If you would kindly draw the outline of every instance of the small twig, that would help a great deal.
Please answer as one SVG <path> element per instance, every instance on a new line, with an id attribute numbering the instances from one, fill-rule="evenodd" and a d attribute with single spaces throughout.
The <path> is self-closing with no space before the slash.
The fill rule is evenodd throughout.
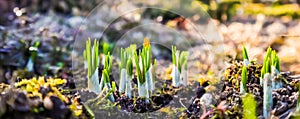
<path id="1" fill-rule="evenodd" d="M 182 100 L 187 100 L 187 98 L 180 98 L 179 101 L 182 106 L 187 109 L 187 108 L 182 102 Z"/>

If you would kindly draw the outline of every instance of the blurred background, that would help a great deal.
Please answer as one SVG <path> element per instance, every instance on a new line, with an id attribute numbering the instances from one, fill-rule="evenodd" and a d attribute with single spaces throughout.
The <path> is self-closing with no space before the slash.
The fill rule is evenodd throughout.
<path id="1" fill-rule="evenodd" d="M 144 19 L 148 19 L 172 29 L 185 34 L 190 41 L 191 47 L 187 49 L 192 53 L 191 59 L 197 63 L 193 67 L 199 69 L 197 73 L 206 73 L 210 70 L 217 70 L 222 68 L 226 64 L 223 60 L 218 61 L 218 55 L 228 61 L 235 59 L 241 60 L 241 51 L 243 44 L 247 47 L 250 58 L 254 59 L 261 60 L 268 46 L 278 51 L 278 54 L 282 61 L 281 63 L 283 71 L 290 71 L 294 73 L 300 73 L 300 57 L 299 53 L 300 49 L 299 37 L 300 31 L 300 23 L 299 25 L 300 11 L 299 6 L 300 0 L 191 0 L 174 0 L 170 1 L 162 0 L 153 0 L 148 2 L 138 3 L 142 0 L 136 0 L 133 2 L 125 0 L 121 2 L 113 0 L 107 4 L 103 5 L 103 9 L 108 11 L 116 9 L 125 1 L 130 6 L 139 6 L 143 4 L 154 6 L 159 6 L 165 3 L 165 6 L 182 7 L 187 11 L 191 11 L 199 10 L 198 14 L 192 14 L 188 16 L 181 16 L 168 11 L 169 7 L 163 8 L 167 10 L 146 9 L 131 16 L 123 16 L 116 21 L 107 29 L 99 36 L 100 31 L 82 23 L 85 19 L 94 26 L 101 28 L 110 23 L 102 19 L 104 13 L 94 14 L 100 16 L 96 17 L 91 17 L 91 11 L 104 0 L 0 0 L 0 62 L 1 70 L 0 75 L 8 79 L 14 76 L 14 72 L 25 67 L 33 51 L 29 50 L 36 42 L 40 42 L 37 52 L 37 57 L 34 63 L 40 65 L 35 65 L 35 74 L 57 74 L 58 71 L 65 72 L 72 70 L 72 55 L 75 39 L 99 38 L 103 41 L 109 42 L 113 45 L 124 33 L 140 24 Z M 214 35 L 221 36 L 217 38 L 211 37 L 207 38 L 205 43 L 200 42 L 202 37 L 195 36 L 189 25 L 189 22 L 200 26 L 206 24 L 213 23 L 214 27 L 213 31 L 219 33 Z M 209 49 L 213 49 L 222 47 L 222 52 L 216 53 L 214 59 L 209 61 L 210 53 Z M 170 59 L 170 52 L 162 50 L 158 46 L 159 54 L 166 57 L 158 57 L 161 59 Z M 158 40 L 162 40 L 170 38 L 162 32 L 158 32 Z M 147 35 L 132 32 L 132 36 L 140 38 L 146 37 Z M 207 14 L 212 19 L 201 21 L 197 21 Z M 202 31 L 212 30 L 205 27 Z M 82 29 L 77 28 L 81 26 Z"/>

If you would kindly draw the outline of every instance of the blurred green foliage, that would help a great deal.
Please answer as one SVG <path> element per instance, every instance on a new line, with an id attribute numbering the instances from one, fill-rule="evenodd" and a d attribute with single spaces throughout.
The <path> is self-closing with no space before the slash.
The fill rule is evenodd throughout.
<path id="1" fill-rule="evenodd" d="M 225 22 L 229 20 L 233 17 L 239 14 L 244 15 L 252 15 L 263 14 L 267 16 L 276 17 L 286 16 L 290 17 L 294 19 L 298 19 L 300 16 L 300 12 L 299 5 L 298 1 L 290 2 L 283 0 L 277 0 L 273 2 L 264 2 L 260 0 L 219 0 L 221 1 L 213 0 L 197 0 L 200 4 L 203 9 L 208 11 L 208 12 L 212 18 L 220 20 L 221 22 Z"/>

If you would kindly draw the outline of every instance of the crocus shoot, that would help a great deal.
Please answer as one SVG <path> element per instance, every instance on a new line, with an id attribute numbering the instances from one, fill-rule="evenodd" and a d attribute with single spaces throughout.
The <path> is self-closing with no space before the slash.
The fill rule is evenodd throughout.
<path id="1" fill-rule="evenodd" d="M 249 62 L 249 59 L 247 51 L 244 45 L 243 47 L 243 55 L 244 65 L 247 66 L 248 66 Z"/>
<path id="2" fill-rule="evenodd" d="M 126 96 L 131 97 L 131 92 L 132 88 L 131 83 L 131 78 L 132 80 L 134 76 L 133 73 L 133 63 L 132 63 L 134 52 L 135 54 L 136 45 L 131 45 L 131 46 L 125 49 L 121 48 L 121 52 L 120 57 L 121 57 L 120 70 L 120 83 L 119 92 L 122 93 L 126 92 L 125 93 Z"/>
<path id="3" fill-rule="evenodd" d="M 273 102 L 272 95 L 272 82 L 271 84 L 273 77 L 273 75 L 271 73 L 271 64 L 270 57 L 268 57 L 267 59 L 266 57 L 266 62 L 264 64 L 265 74 L 262 76 L 264 76 L 263 81 L 263 94 L 264 92 L 263 97 L 264 97 L 263 102 L 263 115 L 265 119 L 270 118 L 270 116 L 272 109 Z"/>
<path id="4" fill-rule="evenodd" d="M 84 56 L 87 62 L 88 72 L 88 89 L 95 92 L 95 93 L 99 94 L 101 90 L 99 84 L 98 68 L 99 62 L 98 57 L 99 59 L 98 54 L 99 42 L 96 40 L 94 40 L 94 43 L 92 47 L 91 41 L 89 38 L 86 42 L 86 48 L 84 52 Z"/>
<path id="5" fill-rule="evenodd" d="M 100 90 L 102 90 L 104 86 L 105 86 L 107 82 L 106 83 L 104 78 L 106 78 L 106 76 L 103 72 L 105 69 L 108 73 L 108 77 L 110 72 L 111 72 L 112 62 L 112 57 L 108 51 L 107 55 L 106 55 L 104 60 L 101 61 L 104 61 L 104 65 L 103 63 L 104 69 L 103 68 L 102 73 L 100 85 Z"/>
<path id="6" fill-rule="evenodd" d="M 273 50 L 272 52 L 271 63 L 272 63 L 271 70 L 273 76 L 274 74 L 274 78 L 272 80 L 272 85 L 273 89 L 277 89 L 281 88 L 283 84 L 282 85 L 282 81 L 281 78 L 275 78 L 279 76 L 280 76 L 280 61 L 278 56 L 277 55 L 275 50 Z"/>
<path id="7" fill-rule="evenodd" d="M 126 82 L 126 86 L 125 95 L 130 98 L 132 97 L 132 92 L 131 94 L 132 89 L 131 80 L 132 79 L 134 78 L 133 70 L 133 66 L 132 59 L 128 59 L 127 62 L 127 67 L 126 68 L 127 72 L 125 73 L 127 73 Z"/>
<path id="8" fill-rule="evenodd" d="M 240 84 L 240 93 L 242 94 L 246 93 L 247 90 L 246 85 L 248 77 L 247 74 L 247 66 L 243 66 L 242 72 L 242 76 Z"/>
<path id="9" fill-rule="evenodd" d="M 260 84 L 262 87 L 263 83 L 263 79 L 266 72 L 266 67 L 265 67 L 267 60 L 267 59 L 271 57 L 271 52 L 272 50 L 270 46 L 267 50 L 266 54 L 264 58 L 263 66 L 261 70 L 261 78 L 260 82 L 261 80 Z"/>
<path id="10" fill-rule="evenodd" d="M 109 94 L 108 95 L 108 99 L 112 102 L 116 101 L 115 100 L 111 90 L 115 90 L 115 84 L 113 84 L 113 88 L 110 83 L 110 81 L 109 74 L 107 69 L 103 69 L 102 73 L 103 79 L 102 79 L 104 82 L 104 86 L 109 90 L 106 90 L 106 93 L 111 93 Z"/>
<path id="11" fill-rule="evenodd" d="M 136 51 L 134 54 L 134 58 L 136 69 L 137 76 L 138 80 L 138 93 L 140 97 L 145 98 L 146 98 L 146 102 L 149 103 L 149 99 L 150 95 L 154 90 L 154 84 L 152 72 L 152 63 L 151 58 L 152 60 L 151 53 L 151 47 L 149 39 L 145 39 L 144 41 L 143 48 L 139 53 L 141 55 L 138 55 Z"/>
<path id="12" fill-rule="evenodd" d="M 188 84 L 188 79 L 187 64 L 187 58 L 189 54 L 190 53 L 186 52 L 182 51 L 180 55 L 179 65 L 179 69 L 182 69 L 180 70 L 179 70 L 181 79 L 182 81 L 183 86 L 187 86 Z"/>
<path id="13" fill-rule="evenodd" d="M 171 72 L 172 80 L 172 85 L 175 87 L 179 87 L 182 83 L 184 80 L 184 85 L 187 85 L 188 81 L 187 76 L 187 60 L 188 52 L 181 52 L 176 49 L 176 46 L 172 46 L 172 74 Z M 182 73 L 182 69 L 183 67 L 183 71 Z M 181 78 L 185 77 L 184 78 L 184 79 Z"/>
<path id="14" fill-rule="evenodd" d="M 154 83 L 152 71 L 153 67 L 152 62 L 152 58 L 151 47 L 150 40 L 149 38 L 145 38 L 144 41 L 143 48 L 141 54 L 140 54 L 141 56 L 143 68 L 143 72 L 144 71 L 147 84 L 147 88 L 149 92 L 149 96 L 153 92 L 155 87 L 154 88 Z"/>
<path id="15" fill-rule="evenodd" d="M 127 79 L 126 72 L 126 66 L 128 54 L 125 52 L 125 49 L 121 48 L 120 55 L 121 61 L 119 66 L 120 68 L 120 78 L 119 91 L 120 93 L 124 93 L 125 92 L 126 82 L 126 77 Z"/>
<path id="16" fill-rule="evenodd" d="M 140 63 L 139 57 L 135 51 L 134 55 L 134 59 L 136 68 L 137 77 L 138 81 L 138 93 L 139 97 L 145 98 L 149 98 L 149 93 L 147 89 L 147 86 L 145 76 L 144 71 L 141 70 L 144 69 L 142 64 L 142 66 L 140 66 L 140 65 L 139 61 Z"/>
<path id="17" fill-rule="evenodd" d="M 33 47 L 32 45 L 29 49 L 30 53 L 30 56 L 26 66 L 27 71 L 29 72 L 33 72 L 34 70 L 34 61 L 37 55 L 38 49 L 38 45 L 39 47 L 40 43 L 41 42 L 37 41 L 35 43 L 34 41 Z"/>
<path id="18" fill-rule="evenodd" d="M 104 64 L 106 55 L 108 55 L 109 51 L 110 51 L 110 47 L 109 43 L 104 42 L 102 46 L 102 53 L 101 57 L 102 55 L 102 59 L 101 63 Z"/>

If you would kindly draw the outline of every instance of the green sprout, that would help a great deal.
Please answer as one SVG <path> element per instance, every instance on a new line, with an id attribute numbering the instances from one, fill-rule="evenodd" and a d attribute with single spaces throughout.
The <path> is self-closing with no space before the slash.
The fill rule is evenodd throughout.
<path id="1" fill-rule="evenodd" d="M 278 56 L 277 55 L 275 50 L 273 50 L 272 53 L 272 71 L 277 74 L 281 73 L 280 72 L 280 61 Z"/>
<path id="2" fill-rule="evenodd" d="M 151 48 L 150 41 L 147 39 L 145 39 L 142 50 L 139 51 L 140 56 L 136 53 L 138 52 L 134 52 L 134 58 L 136 69 L 137 76 L 138 80 L 138 93 L 140 97 L 146 98 L 147 104 L 148 102 L 149 96 L 154 89 L 156 87 L 154 87 L 152 71 L 152 67 L 153 67 L 151 63 L 152 56 L 151 55 Z"/>
<path id="3" fill-rule="evenodd" d="M 177 49 L 176 51 L 176 46 L 172 46 L 172 61 L 173 65 L 177 65 L 177 60 L 176 62 L 177 58 L 176 55 Z"/>
<path id="4" fill-rule="evenodd" d="M 110 84 L 110 81 L 109 74 L 107 69 L 103 69 L 102 73 L 104 82 L 105 83 L 105 87 L 109 90 L 106 90 L 106 93 L 108 93 L 114 90 L 115 90 L 115 84 L 113 84 L 113 88 Z M 113 94 L 109 94 L 108 99 L 112 102 L 116 101 L 115 100 Z"/>
<path id="5" fill-rule="evenodd" d="M 86 49 L 84 51 L 84 59 L 85 59 L 87 63 L 88 73 L 88 89 L 89 89 L 97 93 L 100 93 L 101 90 L 99 85 L 98 70 L 99 61 L 98 58 L 99 53 L 98 50 L 99 46 L 99 42 L 96 40 L 94 40 L 94 42 L 93 46 L 92 46 L 90 38 L 86 41 Z"/>
<path id="6" fill-rule="evenodd" d="M 266 119 L 269 118 L 270 118 L 270 114 L 272 110 L 273 101 L 272 96 L 272 87 L 271 83 L 272 75 L 268 73 L 264 75 L 263 90 L 263 115 Z"/>
<path id="7" fill-rule="evenodd" d="M 247 51 L 244 45 L 243 47 L 243 51 L 244 65 L 247 66 L 248 66 L 249 62 L 249 59 Z"/>
<path id="8" fill-rule="evenodd" d="M 104 83 L 106 84 L 110 84 L 110 80 L 108 70 L 107 69 L 103 69 L 102 71 Z"/>
<path id="9" fill-rule="evenodd" d="M 120 70 L 120 83 L 119 92 L 121 93 L 125 93 L 129 97 L 131 97 L 131 92 L 132 88 L 131 83 L 131 79 L 134 77 L 133 72 L 133 66 L 132 61 L 133 57 L 136 47 L 136 45 L 130 45 L 129 47 L 125 49 L 121 48 L 120 57 L 121 57 Z"/>
<path id="10" fill-rule="evenodd" d="M 256 114 L 256 101 L 253 95 L 248 93 L 242 98 L 243 108 L 243 119 L 257 119 Z"/>
<path id="11" fill-rule="evenodd" d="M 185 86 L 189 85 L 188 84 L 188 78 L 187 74 L 188 76 L 187 72 L 188 74 L 187 69 L 187 58 L 189 54 L 190 53 L 182 51 L 179 57 L 180 57 L 179 60 L 178 64 L 179 68 L 179 71 L 181 75 L 180 75 L 182 80 L 182 84 Z"/>
<path id="12" fill-rule="evenodd" d="M 280 77 L 282 78 L 278 78 L 279 79 L 275 78 L 272 82 L 272 85 L 273 89 L 277 89 L 281 88 L 283 84 L 282 83 L 282 79 L 285 79 L 282 77 L 281 77 L 280 73 L 280 61 L 278 56 L 277 55 L 275 50 L 272 51 L 272 56 L 271 60 L 272 64 L 271 68 L 272 70 L 272 75 L 274 75 L 274 77 L 278 76 Z"/>
<path id="13" fill-rule="evenodd" d="M 109 56 L 110 48 L 110 44 L 105 42 L 102 44 L 102 59 L 101 63 L 104 64 L 105 64 L 105 59 L 107 58 L 105 58 L 108 54 Z"/>
<path id="14" fill-rule="evenodd" d="M 120 72 L 121 70 L 120 77 L 120 82 L 119 91 L 120 93 L 124 93 L 126 84 L 125 85 L 126 81 L 126 77 L 127 79 L 126 72 L 126 62 L 128 58 L 127 58 L 128 56 L 126 51 L 125 53 L 125 49 L 121 48 L 120 55 L 121 60 L 120 65 Z"/>
<path id="15" fill-rule="evenodd" d="M 108 78 L 109 76 L 109 72 L 111 72 L 112 62 L 112 57 L 109 52 L 108 52 L 106 56 L 105 57 L 104 62 L 103 66 L 104 64 L 104 70 L 103 68 L 102 73 L 100 85 L 100 90 L 102 90 L 104 86 L 105 86 L 107 82 L 105 82 L 105 79 L 107 79 L 105 74 L 103 72 L 105 69 L 108 74 Z"/>
<path id="16" fill-rule="evenodd" d="M 266 55 L 264 59 L 264 63 L 261 71 L 261 85 L 263 85 L 262 82 L 263 82 L 262 79 L 264 79 L 264 75 L 268 73 L 273 76 L 271 76 L 272 83 L 272 87 L 273 89 L 277 89 L 281 88 L 283 84 L 282 85 L 282 81 L 283 79 L 286 83 L 286 80 L 282 77 L 281 77 L 280 72 L 280 61 L 278 56 L 277 55 L 276 51 L 269 47 L 267 51 Z M 274 77 L 278 76 L 282 78 L 276 78 Z"/>
<path id="17" fill-rule="evenodd" d="M 183 85 L 187 85 L 187 60 L 188 52 L 181 52 L 176 49 L 176 46 L 172 46 L 172 66 L 173 64 L 172 69 L 172 84 L 174 87 L 178 87 L 182 82 L 182 80 L 184 81 Z M 182 71 L 182 67 L 184 71 L 183 73 Z"/>
<path id="18" fill-rule="evenodd" d="M 187 65 L 187 57 L 189 53 L 188 52 L 184 52 L 184 51 L 180 53 L 179 58 L 178 67 L 179 65 L 179 72 L 181 72 L 183 67 L 182 66 Z M 187 67 L 185 67 L 183 68 L 187 69 Z"/>
<path id="19" fill-rule="evenodd" d="M 127 69 L 127 74 L 131 76 L 133 75 L 133 67 L 132 60 L 130 59 L 127 60 L 127 64 L 126 71 Z"/>
<path id="20" fill-rule="evenodd" d="M 30 53 L 31 51 L 29 59 L 26 65 L 26 67 L 27 71 L 32 72 L 34 71 L 34 62 L 36 58 L 37 54 L 37 51 L 40 44 L 40 41 L 38 41 L 34 42 L 34 43 L 29 49 Z"/>
<path id="21" fill-rule="evenodd" d="M 272 83 L 271 83 L 274 76 L 272 75 L 271 70 L 272 61 L 271 60 L 271 48 L 269 48 L 267 52 L 267 54 L 264 60 L 263 71 L 264 69 L 264 74 L 262 74 L 263 78 L 263 90 L 264 94 L 262 95 L 264 95 L 263 102 L 263 116 L 266 118 L 270 118 L 270 114 L 272 109 L 273 102 L 272 95 Z"/>
<path id="22" fill-rule="evenodd" d="M 130 98 L 131 98 L 132 94 L 131 93 L 132 88 L 131 84 L 131 80 L 134 76 L 133 71 L 133 66 L 132 59 L 128 59 L 127 64 L 127 70 L 126 68 L 127 72 L 126 85 L 125 95 Z"/>
<path id="23" fill-rule="evenodd" d="M 243 66 L 242 73 L 242 77 L 240 85 L 240 93 L 243 94 L 241 93 L 246 93 L 247 89 L 246 87 L 246 83 L 248 78 L 247 73 L 247 66 Z"/>
<path id="24" fill-rule="evenodd" d="M 140 65 L 139 61 L 140 62 L 139 57 L 136 52 L 134 55 L 134 56 L 136 68 L 137 75 L 138 81 L 138 93 L 140 97 L 145 98 L 149 98 L 149 93 L 147 89 L 149 88 L 146 87 L 146 83 L 144 82 L 146 82 L 144 70 L 142 70 L 144 66 L 143 63 L 141 67 Z"/>
<path id="25" fill-rule="evenodd" d="M 111 57 L 110 52 L 108 52 L 106 57 L 105 58 L 104 65 L 104 69 L 107 69 L 107 71 L 111 71 L 112 65 L 112 55 Z"/>
<path id="26" fill-rule="evenodd" d="M 134 59 L 136 67 L 136 70 L 138 81 L 143 84 L 145 81 L 144 75 L 141 74 L 143 74 L 139 64 L 139 55 L 138 57 L 137 52 L 135 52 L 134 55 Z"/>
<path id="27" fill-rule="evenodd" d="M 267 72 L 266 71 L 266 67 L 265 67 L 268 59 L 270 58 L 272 49 L 271 48 L 270 46 L 267 50 L 267 52 L 264 58 L 264 61 L 263 66 L 261 72 L 261 78 L 264 78 L 264 76 Z"/>

